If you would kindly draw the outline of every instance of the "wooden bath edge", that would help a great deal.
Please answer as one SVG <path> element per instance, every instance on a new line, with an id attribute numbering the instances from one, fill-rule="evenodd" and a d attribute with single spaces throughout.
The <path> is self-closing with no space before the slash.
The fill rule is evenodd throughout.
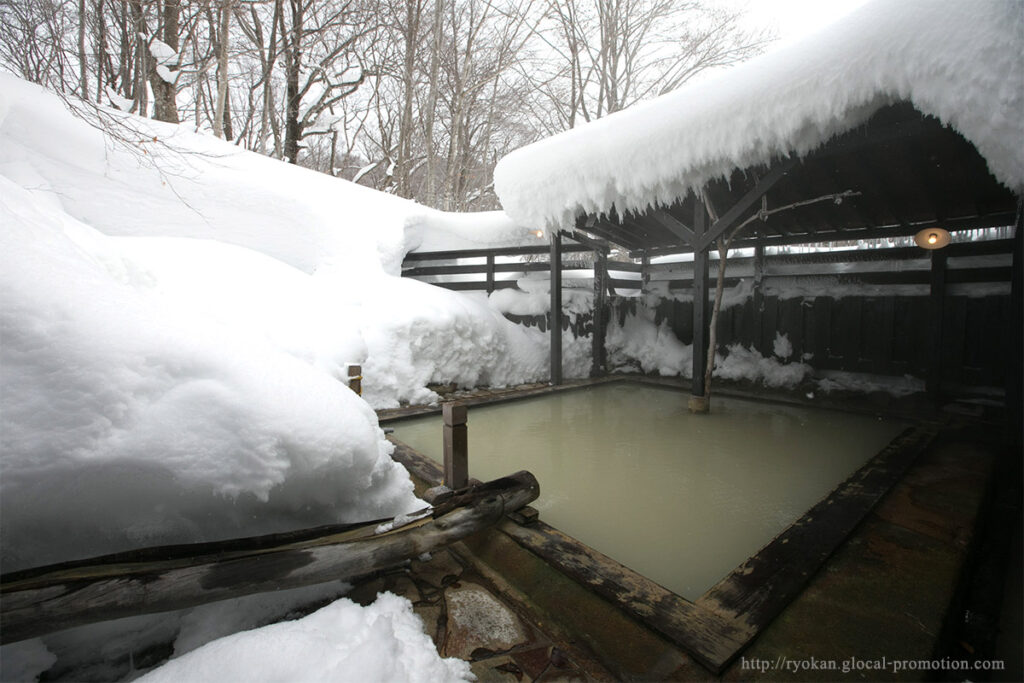
<path id="1" fill-rule="evenodd" d="M 905 430 L 784 531 L 695 601 L 691 602 L 594 549 L 539 520 L 524 527 L 509 518 L 493 527 L 567 576 L 613 604 L 638 621 L 673 642 L 718 676 L 799 593 L 813 576 L 932 441 L 939 430 L 935 424 L 923 423 Z M 439 485 L 443 475 L 440 465 L 390 436 L 396 447 L 393 457 L 428 485 Z"/>

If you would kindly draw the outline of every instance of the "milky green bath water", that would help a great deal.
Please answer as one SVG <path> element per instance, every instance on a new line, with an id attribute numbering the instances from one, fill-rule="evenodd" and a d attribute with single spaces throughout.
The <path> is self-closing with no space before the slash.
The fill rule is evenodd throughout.
<path id="1" fill-rule="evenodd" d="M 485 482 L 526 468 L 540 480 L 541 496 L 534 504 L 544 521 L 692 601 L 780 533 L 883 448 L 908 425 L 902 422 L 838 412 L 735 399 L 714 398 L 710 415 L 690 415 L 686 408 L 686 393 L 632 383 L 617 383 L 530 399 L 468 409 L 469 475 Z M 442 423 L 439 415 L 391 423 L 399 440 L 439 461 L 442 457 Z"/>

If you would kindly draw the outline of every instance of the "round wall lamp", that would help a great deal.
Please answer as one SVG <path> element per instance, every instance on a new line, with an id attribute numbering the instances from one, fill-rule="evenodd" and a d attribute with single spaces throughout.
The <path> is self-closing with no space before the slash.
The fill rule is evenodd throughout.
<path id="1" fill-rule="evenodd" d="M 930 250 L 940 249 L 948 245 L 951 240 L 951 236 L 949 232 L 941 228 L 929 228 L 920 231 L 914 236 L 914 240 L 918 247 Z"/>

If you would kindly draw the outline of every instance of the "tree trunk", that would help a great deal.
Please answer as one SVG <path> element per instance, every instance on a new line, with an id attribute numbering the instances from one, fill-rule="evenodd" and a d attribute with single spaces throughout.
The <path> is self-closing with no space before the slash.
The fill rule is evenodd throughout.
<path id="1" fill-rule="evenodd" d="M 135 64 L 132 95 L 134 100 L 131 111 L 142 116 L 148 116 L 148 91 L 147 87 L 148 59 L 147 31 L 141 0 L 130 0 L 129 5 L 131 11 L 135 50 Z"/>
<path id="2" fill-rule="evenodd" d="M 154 98 L 154 119 L 178 124 L 179 120 L 176 102 L 176 93 L 177 87 L 175 83 L 166 81 L 157 73 L 155 60 L 149 59 L 149 79 Z M 162 29 L 156 33 L 166 45 L 176 52 L 179 48 L 179 33 L 180 0 L 164 0 L 161 15 Z"/>
<path id="3" fill-rule="evenodd" d="M 230 18 L 230 0 L 221 0 L 218 17 L 218 40 L 217 93 L 212 125 L 214 134 L 218 137 L 225 137 L 225 120 L 226 102 L 228 94 L 228 57 Z"/>
<path id="4" fill-rule="evenodd" d="M 434 152 L 434 127 L 435 115 L 438 99 L 438 80 L 443 31 L 444 13 L 444 0 L 435 0 L 434 14 L 432 30 L 433 34 L 433 42 L 431 50 L 429 72 L 427 105 L 425 114 L 424 130 L 426 163 L 426 176 L 427 186 L 424 201 L 428 206 L 436 207 L 436 166 Z"/>
<path id="5" fill-rule="evenodd" d="M 104 67 L 108 58 L 105 13 L 104 4 L 103 0 L 96 0 L 95 9 L 97 21 L 97 32 L 96 36 L 97 54 L 97 76 L 96 103 L 101 105 L 106 83 L 104 77 Z"/>
<path id="6" fill-rule="evenodd" d="M 412 197 L 411 187 L 410 168 L 412 163 L 413 149 L 412 145 L 413 135 L 413 101 L 415 97 L 415 62 L 419 31 L 420 15 L 422 7 L 420 0 L 406 0 L 406 20 L 404 31 L 403 93 L 402 114 L 399 128 L 398 153 L 396 163 L 396 189 L 399 196 Z"/>
<path id="7" fill-rule="evenodd" d="M 89 100 L 88 69 L 88 64 L 86 52 L 86 21 L 87 17 L 86 4 L 86 0 L 79 0 L 78 7 L 79 15 L 78 38 L 78 50 L 80 66 L 80 94 L 83 100 Z"/>
<path id="8" fill-rule="evenodd" d="M 705 403 L 710 411 L 711 384 L 715 358 L 715 351 L 717 344 L 717 324 L 723 296 L 725 274 L 727 263 L 728 246 L 724 238 L 719 238 L 718 243 L 719 260 L 715 294 L 709 328 L 709 338 L 704 387 L 705 387 Z"/>
<path id="9" fill-rule="evenodd" d="M 303 27 L 303 14 L 304 6 L 300 0 L 291 0 L 291 26 L 286 32 L 282 25 L 282 37 L 284 41 L 285 72 L 286 80 L 286 99 L 284 152 L 285 160 L 293 164 L 297 163 L 302 132 L 299 114 L 301 100 L 300 96 L 301 42 Z"/>

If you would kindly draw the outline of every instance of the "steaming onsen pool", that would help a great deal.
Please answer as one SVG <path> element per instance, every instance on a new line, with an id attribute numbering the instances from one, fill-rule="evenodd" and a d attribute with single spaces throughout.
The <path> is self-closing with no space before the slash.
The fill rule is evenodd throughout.
<path id="1" fill-rule="evenodd" d="M 759 550 L 883 448 L 908 425 L 903 422 L 825 410 L 730 398 L 714 398 L 711 415 L 689 415 L 684 392 L 636 383 L 617 383 L 468 409 L 469 475 L 485 481 L 522 469 L 531 470 L 541 483 L 541 498 L 534 503 L 544 521 L 688 599 L 695 600 L 738 565 Z M 393 422 L 396 437 L 416 450 L 440 461 L 442 457 L 442 431 L 440 415 Z"/>

